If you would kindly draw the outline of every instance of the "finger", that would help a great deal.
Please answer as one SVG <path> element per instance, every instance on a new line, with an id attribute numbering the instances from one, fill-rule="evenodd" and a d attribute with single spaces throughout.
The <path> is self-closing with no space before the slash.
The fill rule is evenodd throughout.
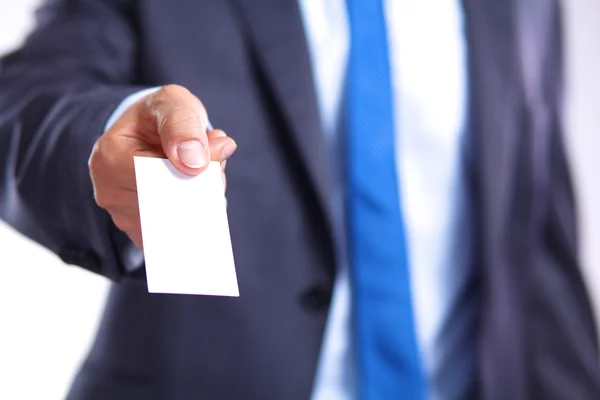
<path id="1" fill-rule="evenodd" d="M 137 208 L 131 208 L 127 208 L 111 209 L 108 210 L 115 225 L 121 230 L 125 232 L 141 231 L 141 225 L 140 221 L 139 212 Z"/>
<path id="2" fill-rule="evenodd" d="M 185 88 L 175 85 L 169 85 L 162 88 L 148 97 L 145 103 L 149 117 L 155 120 L 157 133 L 160 138 L 163 150 L 173 165 L 182 172 L 192 175 L 196 175 L 205 169 L 210 159 L 210 152 L 206 133 L 208 117 L 205 109 L 200 100 Z"/>
<path id="3" fill-rule="evenodd" d="M 214 129 L 207 132 L 207 137 L 209 141 L 212 139 L 220 137 L 225 137 L 228 135 L 222 130 L 218 129 Z"/>
<path id="4" fill-rule="evenodd" d="M 106 210 L 111 214 L 116 211 L 121 212 L 137 212 L 138 205 L 137 196 L 137 192 L 133 190 L 121 188 L 110 184 L 105 183 L 105 181 L 101 181 L 96 183 L 95 192 L 95 198 L 97 205 Z"/>
<path id="5" fill-rule="evenodd" d="M 227 136 L 222 136 L 209 139 L 209 145 L 211 157 L 211 161 L 215 161 L 220 162 L 227 160 L 234 153 L 237 148 L 237 145 L 233 139 Z"/>
<path id="6" fill-rule="evenodd" d="M 209 141 L 209 145 L 211 156 L 211 161 L 217 161 L 221 162 L 222 169 L 224 169 L 224 162 L 236 151 L 237 145 L 233 139 L 229 138 L 225 132 L 219 129 L 214 129 L 206 133 Z"/>
<path id="7" fill-rule="evenodd" d="M 136 182 L 134 162 L 134 156 L 150 157 L 155 158 L 162 158 L 165 156 L 153 149 L 145 149 L 137 145 L 135 141 L 131 140 L 132 145 L 127 144 L 129 138 L 116 138 L 119 139 L 116 145 L 109 150 L 94 158 L 94 165 L 90 164 L 90 171 L 94 179 L 95 185 L 105 191 L 111 188 L 120 194 L 122 189 L 126 189 L 136 195 Z M 117 197 L 114 201 L 120 201 Z M 105 140 L 111 140 L 110 137 Z"/>
<path id="8" fill-rule="evenodd" d="M 220 161 L 214 159 L 217 152 L 215 141 L 213 139 L 225 137 L 228 136 L 221 130 L 216 129 L 206 133 L 209 140 L 209 145 L 211 149 L 211 156 L 213 159 L 213 161 Z M 227 155 L 226 153 L 227 157 L 221 159 L 220 163 L 222 174 L 222 180 L 224 191 L 226 191 L 227 181 L 225 171 L 227 163 L 227 158 L 231 157 L 231 154 Z M 212 149 L 214 145 L 215 149 Z M 222 148 L 220 153 L 222 154 Z M 231 153 L 233 153 L 234 149 Z"/>
<path id="9" fill-rule="evenodd" d="M 209 141 L 209 145 L 211 148 L 211 156 L 213 159 L 213 161 L 219 161 L 214 159 L 217 149 L 213 150 L 213 146 L 216 146 L 213 139 L 225 137 L 228 136 L 221 130 L 216 129 L 208 132 L 207 134 Z M 220 161 L 220 164 L 222 172 L 222 181 L 224 192 L 226 192 L 227 182 L 225 171 L 227 162 L 227 158 L 232 154 L 229 154 L 228 156 Z M 226 201 L 227 203 L 227 198 Z"/>

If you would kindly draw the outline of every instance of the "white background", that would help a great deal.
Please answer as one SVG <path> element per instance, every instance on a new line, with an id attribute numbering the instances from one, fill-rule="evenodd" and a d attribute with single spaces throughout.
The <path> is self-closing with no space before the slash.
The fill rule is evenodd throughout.
<path id="1" fill-rule="evenodd" d="M 53 255 L 15 233 L 0 223 L 0 399 L 20 400 L 43 399 L 53 400 L 63 398 L 72 376 L 92 340 L 108 285 L 106 281 L 78 268 L 65 266 Z M 568 88 L 568 140 L 580 205 L 580 226 L 582 238 L 582 255 L 589 284 L 598 315 L 600 310 L 600 206 L 600 201 L 600 0 L 566 0 L 565 5 L 565 20 L 567 24 Z M 0 0 L 0 53 L 6 52 L 18 45 L 33 23 L 32 10 L 39 0 Z"/>

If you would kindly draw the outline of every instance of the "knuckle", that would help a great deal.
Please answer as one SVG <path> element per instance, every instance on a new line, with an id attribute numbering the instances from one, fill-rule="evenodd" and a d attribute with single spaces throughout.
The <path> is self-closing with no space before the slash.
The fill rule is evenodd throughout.
<path id="1" fill-rule="evenodd" d="M 107 209 L 111 207 L 112 203 L 110 196 L 107 196 L 104 191 L 100 189 L 96 189 L 94 192 L 94 197 L 97 205 L 103 209 Z"/>
<path id="2" fill-rule="evenodd" d="M 165 114 L 159 125 L 159 129 L 163 129 L 172 134 L 183 133 L 195 134 L 201 132 L 203 123 L 200 115 L 192 106 L 185 106 L 175 107 Z"/>
<path id="3" fill-rule="evenodd" d="M 94 149 L 91 154 L 88 160 L 88 169 L 89 169 L 92 176 L 93 177 L 96 172 L 100 167 L 100 156 L 96 150 Z"/>
<path id="4" fill-rule="evenodd" d="M 122 206 L 122 199 L 117 190 L 116 192 L 109 181 L 104 181 L 99 183 L 94 186 L 94 198 L 98 206 L 104 209 L 109 212 L 112 216 L 122 215 L 119 211 Z"/>
<path id="5" fill-rule="evenodd" d="M 157 122 L 159 130 L 166 129 L 177 132 L 184 130 L 186 131 L 199 129 L 206 125 L 207 117 L 206 112 L 201 101 L 186 88 L 175 84 L 170 84 L 163 87 L 148 97 L 146 101 L 146 105 Z"/>
<path id="6" fill-rule="evenodd" d="M 196 125 L 200 125 L 201 121 L 200 116 L 197 111 L 193 107 L 187 106 L 182 106 L 176 107 L 171 110 L 166 114 L 165 119 L 164 126 L 171 126 L 178 125 L 183 123 L 187 123 Z"/>
<path id="7" fill-rule="evenodd" d="M 91 177 L 94 181 L 98 180 L 109 181 L 119 169 L 123 169 L 123 161 L 122 163 L 123 152 L 120 148 L 119 143 L 111 136 L 106 136 L 101 138 L 96 142 L 88 160 L 88 166 Z"/>
<path id="8" fill-rule="evenodd" d="M 88 167 L 92 173 L 93 173 L 101 169 L 104 163 L 104 155 L 102 143 L 102 137 L 96 141 L 88 159 Z"/>

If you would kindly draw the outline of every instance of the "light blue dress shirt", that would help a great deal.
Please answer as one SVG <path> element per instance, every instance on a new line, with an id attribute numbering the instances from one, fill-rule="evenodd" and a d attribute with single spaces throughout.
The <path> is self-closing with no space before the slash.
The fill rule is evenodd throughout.
<path id="1" fill-rule="evenodd" d="M 463 22 L 462 7 L 459 0 L 384 0 L 385 5 L 397 126 L 397 166 L 400 183 L 408 250 L 416 328 L 431 400 L 458 400 L 464 398 L 476 374 L 475 323 L 477 300 L 471 292 L 474 237 L 465 177 L 464 152 L 467 105 L 467 53 Z M 343 162 L 343 128 L 341 124 L 345 77 L 350 39 L 345 0 L 298 0 L 305 29 L 323 127 L 339 177 L 334 189 L 337 221 L 343 226 L 344 182 L 339 168 Z M 335 286 L 312 396 L 313 400 L 356 400 L 351 315 L 351 294 L 347 266 L 339 265 L 337 272 Z M 107 121 L 106 128 L 110 127 L 129 106 L 157 88 L 152 88 L 131 95 L 122 102 Z"/>

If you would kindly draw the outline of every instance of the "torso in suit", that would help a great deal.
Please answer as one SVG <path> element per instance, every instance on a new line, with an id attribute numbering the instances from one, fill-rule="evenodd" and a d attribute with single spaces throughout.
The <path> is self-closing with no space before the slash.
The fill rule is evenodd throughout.
<path id="1" fill-rule="evenodd" d="M 93 1 L 51 2 L 40 14 L 40 26 L 21 51 L 4 58 L 0 86 L 1 216 L 20 230 L 51 249 L 65 260 L 118 281 L 112 288 L 96 340 L 69 393 L 71 399 L 185 399 L 189 398 L 246 399 L 307 399 L 311 394 L 340 247 L 333 229 L 327 154 L 323 141 L 302 24 L 295 0 L 170 1 Z M 478 399 L 594 399 L 599 397 L 595 327 L 577 263 L 573 201 L 561 138 L 561 60 L 559 12 L 554 1 L 511 0 L 506 2 L 465 0 L 471 75 L 471 128 L 476 134 L 471 186 L 476 203 L 479 241 L 477 270 L 481 301 L 477 343 L 479 352 Z M 125 236 L 112 227 L 109 216 L 94 204 L 87 169 L 88 155 L 108 116 L 125 96 L 144 87 L 177 82 L 201 97 L 215 124 L 234 134 L 240 150 L 228 166 L 228 210 L 243 301 L 225 298 L 148 295 L 142 272 L 127 273 L 133 262 Z"/>

